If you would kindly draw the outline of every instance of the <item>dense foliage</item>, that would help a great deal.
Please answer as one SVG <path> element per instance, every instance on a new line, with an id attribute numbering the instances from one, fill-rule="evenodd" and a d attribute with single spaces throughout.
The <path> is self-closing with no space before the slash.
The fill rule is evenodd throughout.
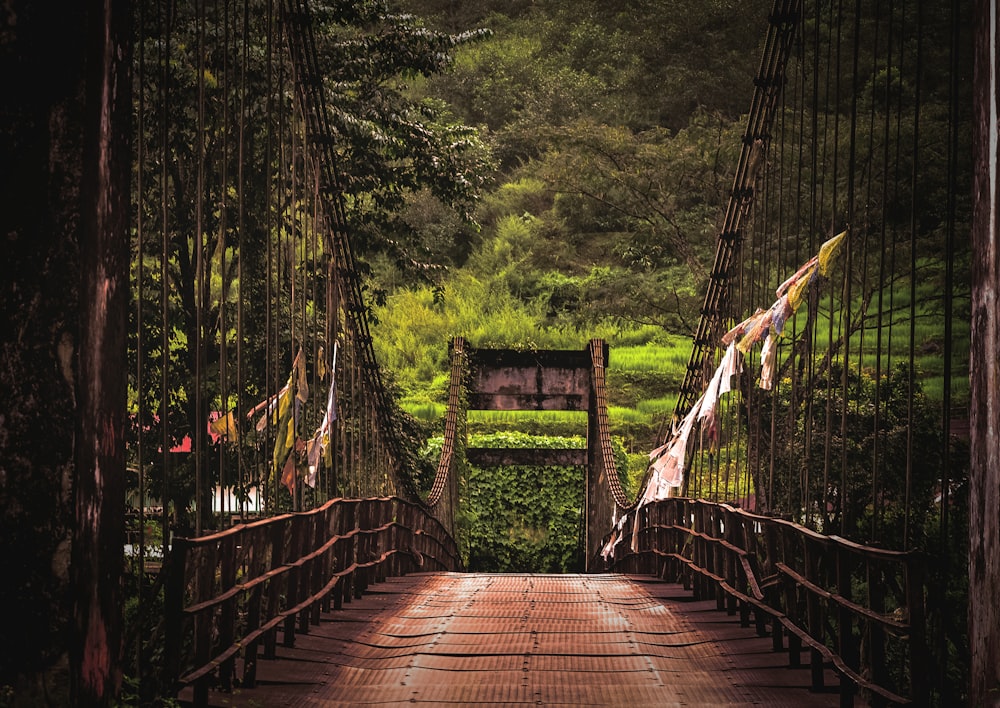
<path id="1" fill-rule="evenodd" d="M 269 4 L 249 3 L 239 11 L 197 13 L 197 6 L 143 7 L 136 22 L 136 94 L 141 108 L 136 123 L 136 232 L 133 244 L 133 305 L 130 309 L 130 372 L 131 467 L 144 466 L 147 488 L 165 495 L 180 528 L 186 528 L 200 477 L 203 496 L 197 506 L 209 509 L 211 489 L 219 481 L 241 497 L 261 481 L 257 453 L 270 442 L 246 430 L 239 446 L 200 445 L 209 412 L 241 409 L 236 418 L 284 384 L 295 350 L 306 347 L 310 376 L 315 371 L 320 344 L 330 353 L 336 329 L 323 299 L 334 273 L 317 244 L 330 216 L 318 213 L 318 186 L 302 184 L 309 162 L 302 154 L 302 116 L 289 80 L 292 71 L 285 46 L 276 45 L 277 18 Z M 429 208 L 466 223 L 469 207 L 489 173 L 489 154 L 474 130 L 461 124 L 442 102 L 405 95 L 406 81 L 445 70 L 457 47 L 484 37 L 486 32 L 451 34 L 426 29 L 417 18 L 392 11 L 386 3 L 361 0 L 312 5 L 317 50 L 337 139 L 338 177 L 342 203 L 360 257 L 383 255 L 413 271 L 427 272 L 426 262 L 440 260 L 414 244 L 400 220 L 406 198 L 415 195 Z M 165 447 L 200 447 L 203 454 L 179 455 L 148 454 Z M 240 483 L 219 470 L 256 469 Z M 320 406 L 309 406 L 309 424 L 317 425 Z M 289 502 L 277 491 L 271 507 Z"/>
<path id="2" fill-rule="evenodd" d="M 476 125 L 497 166 L 472 214 L 479 229 L 474 231 L 418 197 L 407 201 L 404 218 L 431 251 L 448 253 L 431 286 L 387 258 L 374 260 L 373 284 L 386 293 L 385 305 L 377 309 L 376 345 L 380 360 L 396 374 L 407 409 L 423 419 L 438 420 L 443 411 L 448 338 L 461 335 L 475 345 L 579 349 L 594 335 L 611 341 L 612 432 L 635 454 L 647 450 L 662 430 L 687 359 L 686 339 L 694 326 L 740 144 L 741 115 L 748 105 L 763 32 L 744 31 L 754 18 L 763 29 L 767 4 L 680 2 L 669 11 L 635 2 L 619 8 L 596 2 L 478 3 L 473 7 L 426 0 L 407 0 L 399 5 L 426 18 L 429 25 L 455 34 L 488 27 L 491 36 L 458 49 L 449 70 L 410 85 L 410 95 L 442 101 L 467 124 Z M 526 418 L 519 426 L 542 434 L 565 434 L 568 426 Z M 471 423 L 482 432 L 518 427 L 492 418 Z"/>
<path id="3" fill-rule="evenodd" d="M 579 467 L 512 466 L 484 468 L 466 466 L 460 481 L 462 504 L 457 521 L 460 545 L 468 570 L 482 572 L 545 572 L 549 573 L 582 572 L 585 566 L 583 545 L 584 469 Z M 586 448 L 585 437 L 532 434 L 510 431 L 469 435 L 469 445 L 473 447 L 555 449 Z M 431 438 L 424 455 L 434 462 L 440 454 L 442 437 Z M 619 446 L 616 450 L 619 466 L 625 469 L 624 452 Z"/>

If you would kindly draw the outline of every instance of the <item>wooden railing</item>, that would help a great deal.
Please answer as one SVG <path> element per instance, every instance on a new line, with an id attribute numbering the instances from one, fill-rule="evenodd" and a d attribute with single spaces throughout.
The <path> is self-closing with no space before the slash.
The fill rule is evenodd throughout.
<path id="1" fill-rule="evenodd" d="M 296 633 L 308 633 L 311 624 L 318 624 L 321 613 L 361 595 L 370 584 L 411 571 L 457 571 L 462 565 L 453 539 L 423 507 L 397 498 L 332 500 L 313 511 L 277 516 L 196 539 L 174 538 L 165 569 L 165 668 L 167 684 L 177 690 L 193 684 L 195 705 L 205 705 L 212 683 L 225 690 L 232 687 L 239 655 L 243 657 L 242 687 L 254 686 L 258 652 L 263 647 L 263 658 L 274 658 L 279 631 L 284 646 L 293 646 Z"/>
<path id="2" fill-rule="evenodd" d="M 859 688 L 872 705 L 926 705 L 929 692 L 924 596 L 924 559 L 916 552 L 897 552 L 863 546 L 835 536 L 825 536 L 788 521 L 754 514 L 722 504 L 679 498 L 653 503 L 632 513 L 618 534 L 619 541 L 604 566 L 619 572 L 652 574 L 683 583 L 699 599 L 715 599 L 719 608 L 740 616 L 743 626 L 750 626 L 752 616 L 759 635 L 771 634 L 774 651 L 787 651 L 790 666 L 802 666 L 802 651 L 808 650 L 813 689 L 824 689 L 824 667 L 831 666 L 840 677 L 841 705 L 852 705 Z M 636 513 L 640 527 L 633 537 Z"/>

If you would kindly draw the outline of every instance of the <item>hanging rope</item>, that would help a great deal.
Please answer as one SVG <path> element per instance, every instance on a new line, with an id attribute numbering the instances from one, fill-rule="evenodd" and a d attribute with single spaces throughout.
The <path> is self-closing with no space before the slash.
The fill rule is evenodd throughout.
<path id="1" fill-rule="evenodd" d="M 937 121 L 952 147 L 963 117 L 957 106 L 926 120 L 920 108 L 928 81 L 953 83 L 957 65 L 950 48 L 945 68 L 926 76 L 929 30 L 953 43 L 961 20 L 953 7 L 935 11 L 934 31 L 924 15 L 932 10 L 839 1 L 807 4 L 800 16 L 809 29 L 786 55 L 788 83 L 778 96 L 760 170 L 755 171 L 751 202 L 737 186 L 727 214 L 740 207 L 742 235 L 720 234 L 717 261 L 727 264 L 714 272 L 673 428 L 663 439 L 675 440 L 688 412 L 707 402 L 687 435 L 684 494 L 736 501 L 748 498 L 766 512 L 790 514 L 821 531 L 909 549 L 927 516 L 928 474 L 941 491 L 937 501 L 945 527 L 949 462 L 939 469 L 932 460 L 948 460 L 955 365 L 953 324 L 955 249 L 951 234 L 957 218 L 955 189 L 949 188 L 957 160 L 925 139 L 925 121 Z M 731 401 L 717 401 L 708 394 L 726 348 L 723 321 L 764 327 L 746 348 L 746 371 Z M 922 317 L 939 319 L 944 391 L 932 400 L 920 388 Z M 774 288 L 798 268 L 811 268 L 797 293 L 802 308 L 791 312 L 783 332 L 754 311 L 775 312 Z M 948 194 L 938 222 L 923 195 L 933 188 Z M 939 432 L 936 436 L 922 426 L 931 409 Z M 738 483 L 731 489 L 723 465 L 736 467 Z M 929 290 L 928 275 L 942 282 L 940 294 Z M 822 270 L 806 259 L 820 255 Z M 906 338 L 892 333 L 905 326 Z M 764 342 L 759 355 L 752 344 Z"/>

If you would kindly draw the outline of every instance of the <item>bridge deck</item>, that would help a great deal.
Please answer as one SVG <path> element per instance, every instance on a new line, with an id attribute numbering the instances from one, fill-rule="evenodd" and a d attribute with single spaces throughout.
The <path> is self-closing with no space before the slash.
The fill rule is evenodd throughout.
<path id="1" fill-rule="evenodd" d="M 762 638 L 707 602 L 694 602 L 681 587 L 647 578 L 616 575 L 563 575 L 417 574 L 377 584 L 365 597 L 329 614 L 306 635 L 298 634 L 293 648 L 278 647 L 278 659 L 258 661 L 258 687 L 228 693 L 210 692 L 211 706 L 347 706 L 409 704 L 496 705 L 542 705 L 715 706 L 720 705 L 837 706 L 837 694 L 809 691 L 809 669 L 787 669 L 787 655 L 771 652 L 770 639 Z M 834 675 L 827 672 L 827 685 L 834 685 Z"/>

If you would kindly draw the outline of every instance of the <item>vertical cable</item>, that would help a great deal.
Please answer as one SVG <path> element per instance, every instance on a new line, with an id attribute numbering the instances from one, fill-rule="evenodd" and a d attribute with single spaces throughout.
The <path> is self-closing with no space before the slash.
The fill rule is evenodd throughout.
<path id="1" fill-rule="evenodd" d="M 239 34 L 242 38 L 240 67 L 238 137 L 237 182 L 237 200 L 239 205 L 237 217 L 237 277 L 239 284 L 237 297 L 236 408 L 235 418 L 239 432 L 237 447 L 238 463 L 238 485 L 237 504 L 239 516 L 245 521 L 247 512 L 245 499 L 248 491 L 246 468 L 244 454 L 245 437 L 244 432 L 249 428 L 245 416 L 245 402 L 243 398 L 246 382 L 244 366 L 245 316 L 244 287 L 245 280 L 244 263 L 245 232 L 246 224 L 245 177 L 244 171 L 245 163 L 247 108 L 247 78 L 249 59 L 249 0 L 244 0 L 243 7 L 242 30 Z"/>
<path id="2" fill-rule="evenodd" d="M 349 406 L 349 415 L 350 425 L 346 427 L 346 486 L 348 494 L 356 496 L 358 492 L 356 484 L 356 457 L 355 453 L 357 416 L 356 411 L 356 356 L 354 333 L 349 320 L 345 324 L 345 333 L 347 337 L 347 345 L 345 353 L 350 355 L 345 358 L 345 366 L 349 367 L 346 371 Z M 349 302 L 346 307 L 353 308 L 355 303 Z"/>
<path id="3" fill-rule="evenodd" d="M 871 89 L 869 97 L 870 105 L 868 124 L 867 160 L 867 175 L 863 243 L 861 249 L 863 257 L 861 290 L 863 299 L 862 310 L 863 319 L 859 337 L 857 374 L 859 386 L 864 379 L 864 363 L 866 334 L 868 329 L 869 309 L 871 303 L 869 251 L 871 231 L 871 216 L 869 212 L 872 205 L 875 168 L 876 107 L 878 102 L 878 86 L 874 78 L 879 74 L 879 51 L 881 31 L 882 5 L 881 0 L 876 0 L 874 11 L 874 31 L 873 29 L 871 75 L 873 79 L 870 83 Z M 874 539 L 872 525 L 876 514 L 874 496 L 871 500 L 872 506 L 872 513 L 866 541 L 870 544 Z M 873 457 L 878 445 L 878 428 L 876 424 L 872 434 Z M 873 462 L 871 474 L 872 488 L 874 491 L 877 468 Z M 877 374 L 874 379 L 874 394 L 877 401 L 879 381 Z M 858 397 L 856 413 L 860 416 L 863 403 Z M 876 289 L 881 293 L 881 282 Z M 882 181 L 886 180 L 883 172 Z"/>
<path id="4" fill-rule="evenodd" d="M 275 111 L 274 84 L 274 53 L 273 49 L 275 25 L 272 0 L 268 0 L 266 12 L 266 44 L 265 49 L 267 94 L 265 152 L 265 236 L 267 245 L 266 262 L 266 291 L 265 354 L 267 390 L 265 401 L 280 390 L 279 358 L 275 322 L 276 296 L 275 280 L 276 276 L 275 231 L 275 206 L 277 199 L 274 175 L 274 115 Z M 262 465 L 267 471 L 259 476 L 259 482 L 267 502 L 269 514 L 277 514 L 277 480 L 270 480 L 277 474 L 273 471 L 268 455 L 264 454 Z M 274 430 L 271 421 L 273 417 L 269 415 L 264 442 L 264 451 L 269 450 L 273 444 Z"/>
<path id="5" fill-rule="evenodd" d="M 310 249 L 311 253 L 310 266 L 312 286 L 311 290 L 312 314 L 311 329 L 314 340 L 314 369 L 313 384 L 317 405 L 313 407 L 318 411 L 320 417 L 325 416 L 325 409 L 322 403 L 327 400 L 321 393 L 321 382 L 318 376 L 318 355 L 317 346 L 320 305 L 318 299 L 319 266 L 317 253 L 319 248 L 318 239 L 318 231 L 320 219 L 319 176 L 318 166 L 311 159 L 308 164 L 312 167 L 312 190 L 311 197 L 313 210 L 310 225 Z M 317 491 L 322 489 L 321 482 L 314 480 L 313 497 L 314 506 L 319 502 Z M 328 338 L 321 337 L 327 347 L 332 347 Z M 321 464 L 316 471 L 318 476 L 322 470 Z M 315 428 L 311 426 L 310 431 Z"/>
<path id="6" fill-rule="evenodd" d="M 912 492 L 913 480 L 913 436 L 914 404 L 916 381 L 915 359 L 916 339 L 916 307 L 917 249 L 917 226 L 916 203 L 919 163 L 921 91 L 922 72 L 923 14 L 923 2 L 917 4 L 916 51 L 916 63 L 914 89 L 913 135 L 912 151 L 910 217 L 910 295 L 909 312 L 910 316 L 907 403 L 906 482 L 904 521 L 904 549 L 910 549 Z"/>
<path id="7" fill-rule="evenodd" d="M 946 233 L 946 267 L 943 309 L 945 317 L 944 328 L 942 426 L 941 515 L 940 540 L 944 562 L 948 562 L 947 544 L 949 537 L 949 511 L 951 476 L 951 426 L 953 346 L 954 290 L 955 286 L 954 267 L 956 243 L 957 190 L 953 188 L 948 190 Z M 949 103 L 949 127 L 947 160 L 948 168 L 948 185 L 955 185 L 959 178 L 958 158 L 959 154 L 960 88 L 961 67 L 960 30 L 961 15 L 959 2 L 953 0 L 951 4 L 951 30 L 949 56 L 950 62 Z M 946 568 L 943 577 L 949 577 Z"/>
<path id="8" fill-rule="evenodd" d="M 165 3 L 162 18 L 161 32 L 162 40 L 160 55 L 160 105 L 161 173 L 160 177 L 161 239 L 160 281 L 161 285 L 161 349 L 160 420 L 162 436 L 161 444 L 163 473 L 162 478 L 162 549 L 161 558 L 166 559 L 169 551 L 169 542 L 170 456 L 168 381 L 170 346 L 168 326 L 169 240 L 169 200 L 167 187 L 169 179 L 168 167 L 170 163 L 169 136 L 170 94 L 169 90 L 172 10 L 172 3 Z"/>
<path id="9" fill-rule="evenodd" d="M 852 244 L 856 231 L 849 231 L 844 248 L 843 287 L 843 297 L 840 333 L 842 356 L 841 384 L 842 400 L 840 432 L 841 500 L 841 534 L 847 536 L 849 527 L 848 480 L 847 432 L 849 389 L 849 364 L 851 332 L 852 288 L 851 280 L 853 253 Z M 851 106 L 849 124 L 849 131 L 846 223 L 847 229 L 855 229 L 855 186 L 857 121 L 859 86 L 859 50 L 861 26 L 861 0 L 856 0 L 854 9 Z M 861 394 L 860 377 L 857 395 Z M 863 311 L 859 309 L 859 315 L 863 315 Z"/>
<path id="10" fill-rule="evenodd" d="M 230 69 L 229 60 L 229 1 L 223 0 L 223 69 L 219 92 L 222 97 L 222 176 L 219 191 L 219 234 L 218 238 L 220 258 L 219 269 L 221 284 L 219 302 L 219 361 L 220 407 L 218 414 L 225 417 L 230 409 L 229 405 L 227 348 L 228 328 L 226 314 L 226 303 L 229 287 L 226 259 L 228 221 L 227 217 L 229 182 L 229 94 L 230 87 L 229 74 Z M 221 439 L 218 444 L 219 456 L 219 501 L 221 518 L 225 520 L 225 527 L 231 524 L 231 509 L 228 508 L 229 494 L 227 487 L 225 440 Z M 215 1 L 216 26 L 218 29 L 218 0 Z"/>
<path id="11" fill-rule="evenodd" d="M 197 152 L 195 214 L 195 296 L 194 300 L 195 314 L 195 374 L 194 457 L 196 498 L 195 529 L 196 536 L 201 536 L 204 522 L 204 478 L 203 461 L 205 449 L 204 444 L 204 404 L 203 395 L 204 368 L 203 315 L 205 291 L 204 239 L 203 206 L 205 195 L 205 7 L 204 0 L 196 3 L 197 23 L 197 102 Z"/>
<path id="12" fill-rule="evenodd" d="M 818 162 L 819 104 L 819 74 L 821 10 L 818 3 L 816 7 L 815 29 L 813 35 L 811 106 L 810 118 L 811 122 L 810 148 L 812 177 L 809 189 L 809 203 L 808 252 L 813 252 L 814 238 L 819 220 L 816 183 L 820 167 Z M 814 384 L 815 364 L 813 352 L 816 348 L 816 328 L 813 323 L 814 315 L 814 296 L 811 288 L 807 296 L 809 311 L 803 336 L 807 343 L 805 355 L 807 363 L 806 381 L 807 381 L 804 441 L 806 508 L 804 519 L 806 525 L 810 526 L 813 507 L 809 494 L 811 472 L 813 425 L 814 421 L 813 410 L 814 397 L 810 393 Z M 825 490 L 822 495 L 825 501 Z"/>
<path id="13" fill-rule="evenodd" d="M 136 311 L 136 366 L 135 373 L 137 406 L 135 422 L 138 487 L 138 548 L 136 594 L 140 615 L 145 609 L 144 593 L 146 540 L 145 533 L 145 505 L 146 492 L 145 467 L 145 397 L 143 329 L 144 265 L 145 240 L 144 235 L 145 143 L 145 44 L 145 3 L 140 2 L 136 12 L 138 54 L 136 71 L 137 99 L 136 132 L 136 178 L 135 201 L 136 227 L 136 279 L 133 289 Z M 134 668 L 141 694 L 143 671 L 143 632 L 136 632 L 136 664 Z"/>
<path id="14" fill-rule="evenodd" d="M 785 148 L 787 109 L 787 96 L 783 85 L 780 95 L 780 119 L 778 131 L 779 135 L 776 175 L 777 187 L 777 198 L 775 234 L 777 249 L 775 260 L 776 266 L 776 276 L 780 278 L 784 261 L 783 256 L 785 213 Z M 775 485 L 775 475 L 777 460 L 777 438 L 779 411 L 779 392 L 782 384 L 778 378 L 776 365 L 775 370 L 775 379 L 770 393 L 771 405 L 767 507 L 763 511 L 770 513 L 781 506 L 776 500 Z M 774 344 L 779 355 L 781 348 L 776 335 Z"/>
<path id="15" fill-rule="evenodd" d="M 943 387 L 941 434 L 942 442 L 941 493 L 939 539 L 940 578 L 951 578 L 953 566 L 950 551 L 950 495 L 952 464 L 951 438 L 954 294 L 955 282 L 954 273 L 956 241 L 957 191 L 953 186 L 948 191 L 945 252 L 946 268 L 943 301 L 944 316 Z M 947 183 L 954 186 L 959 179 L 959 143 L 961 55 L 960 32 L 961 14 L 959 1 L 952 0 L 950 17 L 951 26 L 949 56 L 950 71 L 949 92 L 949 127 L 947 157 Z M 946 684 L 948 667 L 948 615 L 943 613 L 936 639 L 939 672 L 938 683 L 943 693 Z M 939 591 L 944 595 L 944 588 Z"/>
<path id="16" fill-rule="evenodd" d="M 834 224 L 837 217 L 839 133 L 839 107 L 841 0 L 837 4 L 836 22 L 834 18 L 834 3 L 830 2 L 830 31 L 827 48 L 827 66 L 824 104 L 823 161 L 824 166 L 820 200 L 821 209 L 826 203 L 826 166 L 829 159 L 829 139 L 831 66 L 835 67 L 836 74 L 833 80 L 834 87 L 832 168 L 830 226 L 825 230 L 828 238 L 835 233 Z M 829 311 L 827 326 L 827 347 L 825 375 L 826 380 L 825 415 L 823 433 L 823 532 L 828 534 L 831 520 L 830 478 L 832 458 L 832 438 L 833 420 L 832 401 L 834 393 L 833 366 L 835 306 L 832 281 L 828 289 Z M 842 498 L 845 490 L 841 488 L 838 495 Z M 833 35 L 835 25 L 837 29 L 836 41 Z"/>
<path id="17" fill-rule="evenodd" d="M 888 284 L 890 288 L 889 337 L 883 338 L 885 308 L 884 303 L 887 278 L 892 279 L 894 275 L 886 272 L 886 242 L 888 234 L 887 221 L 884 211 L 880 222 L 880 252 L 878 282 L 875 373 L 876 380 L 873 423 L 874 429 L 872 470 L 872 505 L 873 509 L 871 538 L 874 542 L 880 538 L 880 525 L 883 511 L 880 501 L 881 441 L 882 410 L 883 370 L 882 366 L 884 342 L 891 342 L 891 279 Z M 886 39 L 886 59 L 883 119 L 882 175 L 881 203 L 888 204 L 889 180 L 889 171 L 891 156 L 891 120 L 894 23 L 895 15 L 894 0 L 889 0 Z"/>
<path id="18" fill-rule="evenodd" d="M 345 426 L 344 417 L 338 410 L 338 418 L 331 434 L 332 455 L 333 467 L 330 482 L 331 496 L 342 496 L 345 492 L 346 486 L 341 478 L 346 468 L 345 459 Z M 333 318 L 332 335 L 333 340 L 337 342 L 339 350 L 343 352 L 346 348 L 346 339 L 341 343 L 341 336 L 342 328 L 341 323 L 342 297 L 341 282 L 338 263 L 338 254 L 335 248 L 331 248 L 329 269 L 331 278 L 331 310 Z M 338 395 L 347 386 L 343 375 L 344 365 L 341 360 L 346 360 L 346 355 L 341 355 L 334 364 L 332 375 L 340 378 L 337 382 Z"/>
<path id="19" fill-rule="evenodd" d="M 298 225 L 298 178 L 299 174 L 297 162 L 299 150 L 296 139 L 298 135 L 296 115 L 296 102 L 292 101 L 288 108 L 287 125 L 288 148 L 285 152 L 284 135 L 282 141 L 283 163 L 287 165 L 287 173 L 289 197 L 284 212 L 284 220 L 287 225 L 287 233 L 285 245 L 281 250 L 286 262 L 289 285 L 288 325 L 292 344 L 292 352 L 305 351 L 306 344 L 303 331 L 296 328 L 298 253 L 297 245 L 300 240 Z M 292 511 L 300 511 L 298 474 L 293 476 L 290 494 Z M 297 431 L 300 416 L 295 414 L 300 408 L 297 402 L 293 400 L 293 438 Z M 279 83 L 283 87 L 286 80 L 282 71 Z M 296 397 L 298 394 L 298 383 L 296 379 Z M 295 455 L 294 449 L 289 455 Z"/>
<path id="20" fill-rule="evenodd" d="M 800 204 L 803 191 L 805 165 L 806 127 L 806 80 L 808 65 L 805 49 L 805 12 L 799 19 L 799 36 L 804 38 L 798 43 L 798 69 L 796 73 L 795 120 L 797 127 L 795 143 L 797 150 L 795 158 L 795 194 L 793 230 L 797 236 L 803 232 L 803 216 Z M 798 362 L 792 361 L 791 375 L 790 410 L 788 426 L 789 450 L 789 461 L 799 457 L 798 472 L 798 506 L 794 507 L 790 496 L 789 509 L 806 509 L 806 521 L 808 525 L 808 456 L 800 453 L 798 443 L 798 427 L 795 420 L 799 417 L 799 403 L 802 366 L 807 353 L 793 343 L 799 342 L 799 321 L 797 317 L 791 317 L 791 340 L 793 344 L 792 357 L 798 356 Z M 794 267 L 798 267 L 802 257 L 800 236 L 794 238 Z"/>

